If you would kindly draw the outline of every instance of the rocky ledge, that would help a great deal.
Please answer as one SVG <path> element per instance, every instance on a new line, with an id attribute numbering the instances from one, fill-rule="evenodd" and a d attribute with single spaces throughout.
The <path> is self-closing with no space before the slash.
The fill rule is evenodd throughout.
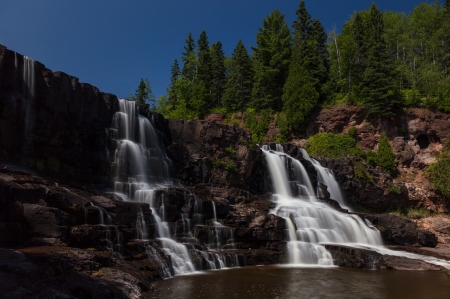
<path id="1" fill-rule="evenodd" d="M 384 255 L 367 248 L 357 248 L 340 245 L 325 244 L 325 247 L 332 255 L 335 265 L 342 267 L 375 270 L 385 270 L 387 269 L 402 270 L 431 271 L 439 271 L 444 270 L 444 268 L 421 260 L 392 255 Z"/>

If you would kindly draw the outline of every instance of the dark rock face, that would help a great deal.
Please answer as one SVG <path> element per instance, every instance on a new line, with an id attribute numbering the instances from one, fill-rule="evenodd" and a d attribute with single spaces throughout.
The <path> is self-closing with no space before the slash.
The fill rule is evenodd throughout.
<path id="1" fill-rule="evenodd" d="M 270 180 L 267 169 L 264 165 L 264 159 L 261 151 L 251 140 L 249 131 L 231 126 L 205 121 L 190 121 L 169 119 L 168 123 L 174 144 L 167 148 L 178 166 L 176 176 L 186 183 L 204 183 L 230 186 L 256 193 L 263 193 L 269 191 Z"/>
<path id="2" fill-rule="evenodd" d="M 321 164 L 326 167 L 331 169 L 334 173 L 338 182 L 341 186 L 347 200 L 353 205 L 363 207 L 371 211 L 384 212 L 388 210 L 392 210 L 408 208 L 425 208 L 437 212 L 445 212 L 450 211 L 450 202 L 443 197 L 439 195 L 430 187 L 417 185 L 413 183 L 395 182 L 391 176 L 379 170 L 360 164 L 369 175 L 369 179 L 356 176 L 356 164 L 361 160 L 355 157 L 346 157 L 335 159 L 320 159 Z"/>
<path id="3" fill-rule="evenodd" d="M 436 247 L 438 243 L 438 239 L 435 234 L 419 228 L 416 223 L 411 220 L 402 218 L 391 214 L 379 214 L 375 215 L 364 215 L 364 217 L 371 221 L 380 231 L 383 238 L 388 244 L 408 245 L 413 246 Z"/>
<path id="4" fill-rule="evenodd" d="M 429 271 L 438 271 L 442 270 L 442 267 L 425 262 L 424 261 L 395 256 L 383 255 L 368 249 L 355 248 L 341 245 L 331 245 L 325 244 L 325 248 L 332 254 L 335 264 L 341 267 L 367 269 L 376 270 L 374 269 L 383 270 L 387 269 L 404 270 Z"/>
<path id="5" fill-rule="evenodd" d="M 27 60 L 21 55 L 9 50 L 0 44 L 0 148 L 0 161 L 19 163 L 24 166 L 34 168 L 44 173 L 61 178 L 74 179 L 78 181 L 105 182 L 109 176 L 108 159 L 106 149 L 107 136 L 105 129 L 110 126 L 113 114 L 117 109 L 117 97 L 102 93 L 95 87 L 78 81 L 78 79 L 61 72 L 52 72 L 39 62 L 35 62 L 30 74 L 34 81 L 34 91 L 31 91 L 30 82 L 26 82 L 24 73 Z"/>

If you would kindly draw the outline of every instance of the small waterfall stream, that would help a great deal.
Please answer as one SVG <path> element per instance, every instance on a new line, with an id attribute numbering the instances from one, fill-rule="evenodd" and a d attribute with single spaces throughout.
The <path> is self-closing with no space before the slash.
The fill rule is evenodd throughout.
<path id="1" fill-rule="evenodd" d="M 358 216 L 339 212 L 320 202 L 313 196 L 293 195 L 291 185 L 295 184 L 309 191 L 312 184 L 302 164 L 297 160 L 285 154 L 281 145 L 277 145 L 275 152 L 265 145 L 262 149 L 265 155 L 274 189 L 273 200 L 277 205 L 272 212 L 286 219 L 289 237 L 288 248 L 289 260 L 290 264 L 332 266 L 333 262 L 331 254 L 320 244 L 341 244 L 357 248 L 363 248 L 390 255 L 418 259 L 450 269 L 450 263 L 444 260 L 422 255 L 399 251 L 394 251 L 384 247 L 379 231 Z M 304 149 L 300 149 L 303 158 L 311 162 L 316 170 L 319 177 L 319 181 L 328 186 L 331 198 L 343 203 L 343 196 L 331 170 L 322 167 L 318 161 L 311 158 Z M 289 182 L 288 177 L 294 180 Z"/>
<path id="2" fill-rule="evenodd" d="M 146 118 L 138 114 L 136 102 L 120 99 L 120 111 L 115 114 L 113 118 L 112 128 L 113 138 L 118 141 L 118 147 L 115 153 L 115 191 L 124 195 L 124 200 L 148 203 L 153 212 L 152 216 L 156 231 L 156 236 L 165 253 L 170 256 L 170 262 L 175 275 L 193 272 L 195 269 L 186 246 L 175 241 L 171 237 L 169 226 L 165 219 L 164 198 L 160 207 L 155 200 L 155 192 L 170 185 L 169 174 L 169 160 L 162 149 L 163 147 L 150 121 Z M 148 240 L 148 234 L 144 217 L 140 209 L 136 222 L 136 238 L 142 240 Z M 158 253 L 147 245 L 147 253 L 152 256 Z M 163 267 L 164 277 L 170 277 L 167 265 Z M 163 262 L 162 258 L 158 257 L 157 260 Z"/>
<path id="3" fill-rule="evenodd" d="M 332 209 L 325 204 L 317 201 L 313 191 L 311 183 L 302 164 L 298 161 L 283 153 L 283 149 L 277 146 L 277 151 L 272 151 L 267 147 L 263 147 L 274 189 L 273 199 L 277 205 L 273 213 L 285 218 L 289 231 L 288 251 L 290 264 L 313 264 L 327 266 L 333 265 L 333 261 L 330 253 L 320 243 L 360 244 L 377 245 L 383 244 L 379 232 L 368 226 L 359 216 L 344 214 Z M 291 189 L 292 183 L 296 184 L 299 188 L 308 192 L 307 196 L 294 196 Z M 290 176 L 286 165 L 294 165 L 293 170 Z M 324 168 L 315 167 L 318 172 Z M 293 177 L 294 181 L 287 179 Z"/>
<path id="4" fill-rule="evenodd" d="M 190 213 L 180 213 L 183 228 L 183 232 L 179 234 L 173 224 L 169 224 L 165 210 L 164 193 L 160 193 L 161 190 L 167 190 L 173 187 L 169 174 L 170 161 L 163 150 L 163 146 L 151 122 L 145 117 L 138 114 L 136 102 L 120 99 L 120 109 L 114 116 L 110 132 L 111 138 L 117 141 L 117 149 L 114 154 L 114 161 L 113 165 L 115 176 L 114 183 L 115 191 L 123 200 L 128 201 L 147 203 L 152 211 L 151 222 L 155 227 L 155 234 L 156 242 L 170 258 L 169 264 L 165 264 L 161 271 L 164 277 L 194 272 L 205 268 L 198 260 L 192 261 L 192 256 L 202 256 L 206 263 L 206 269 L 219 269 L 228 266 L 239 266 L 237 254 L 205 252 L 197 249 L 191 244 L 180 244 L 176 240 L 191 243 L 198 243 L 192 232 L 192 225 L 203 225 L 203 206 L 204 202 L 191 193 L 185 195 L 185 199 L 193 209 L 192 214 L 192 219 L 189 218 Z M 208 236 L 208 246 L 212 249 L 221 249 L 226 242 L 233 242 L 233 229 L 225 226 L 217 221 L 215 203 L 211 201 L 214 214 Z M 136 221 L 136 239 L 146 241 L 150 238 L 143 212 L 139 209 Z M 148 255 L 161 263 L 165 263 L 163 257 L 159 256 L 157 251 L 149 244 L 145 244 Z M 227 246 L 233 247 L 232 243 Z"/>

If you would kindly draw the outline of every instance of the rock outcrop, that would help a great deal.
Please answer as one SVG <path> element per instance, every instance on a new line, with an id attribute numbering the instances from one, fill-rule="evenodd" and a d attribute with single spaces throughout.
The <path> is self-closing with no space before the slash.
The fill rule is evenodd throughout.
<path id="1" fill-rule="evenodd" d="M 399 256 L 385 255 L 382 254 L 369 249 L 351 247 L 340 245 L 331 245 L 325 244 L 325 248 L 331 253 L 335 264 L 342 267 L 376 270 L 384 270 L 388 269 L 401 270 L 432 271 L 439 271 L 443 269 L 442 267 L 419 260 Z"/>
<path id="2" fill-rule="evenodd" d="M 100 92 L 96 87 L 85 83 L 80 83 L 78 79 L 61 72 L 53 72 L 40 63 L 10 50 L 0 44 L 0 161 L 7 163 L 15 163 L 56 177 L 94 183 L 105 183 L 109 179 L 110 173 L 108 158 L 106 150 L 107 142 L 106 128 L 110 126 L 113 114 L 117 111 L 117 96 Z"/>

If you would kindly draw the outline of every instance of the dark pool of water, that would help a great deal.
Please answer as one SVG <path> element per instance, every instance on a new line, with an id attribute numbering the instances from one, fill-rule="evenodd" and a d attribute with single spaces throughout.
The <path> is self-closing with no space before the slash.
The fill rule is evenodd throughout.
<path id="1" fill-rule="evenodd" d="M 197 299 L 240 299 L 244 298 L 259 299 L 310 298 L 343 298 L 360 299 L 365 298 L 376 299 L 380 298 L 411 299 L 417 298 L 424 299 L 450 299 L 450 276 L 441 272 L 416 272 L 387 270 L 381 271 L 358 270 L 339 268 L 291 268 L 279 266 L 265 266 L 261 267 L 248 267 L 216 271 L 211 271 L 193 275 L 181 276 L 155 283 L 156 290 L 144 298 Z"/>

